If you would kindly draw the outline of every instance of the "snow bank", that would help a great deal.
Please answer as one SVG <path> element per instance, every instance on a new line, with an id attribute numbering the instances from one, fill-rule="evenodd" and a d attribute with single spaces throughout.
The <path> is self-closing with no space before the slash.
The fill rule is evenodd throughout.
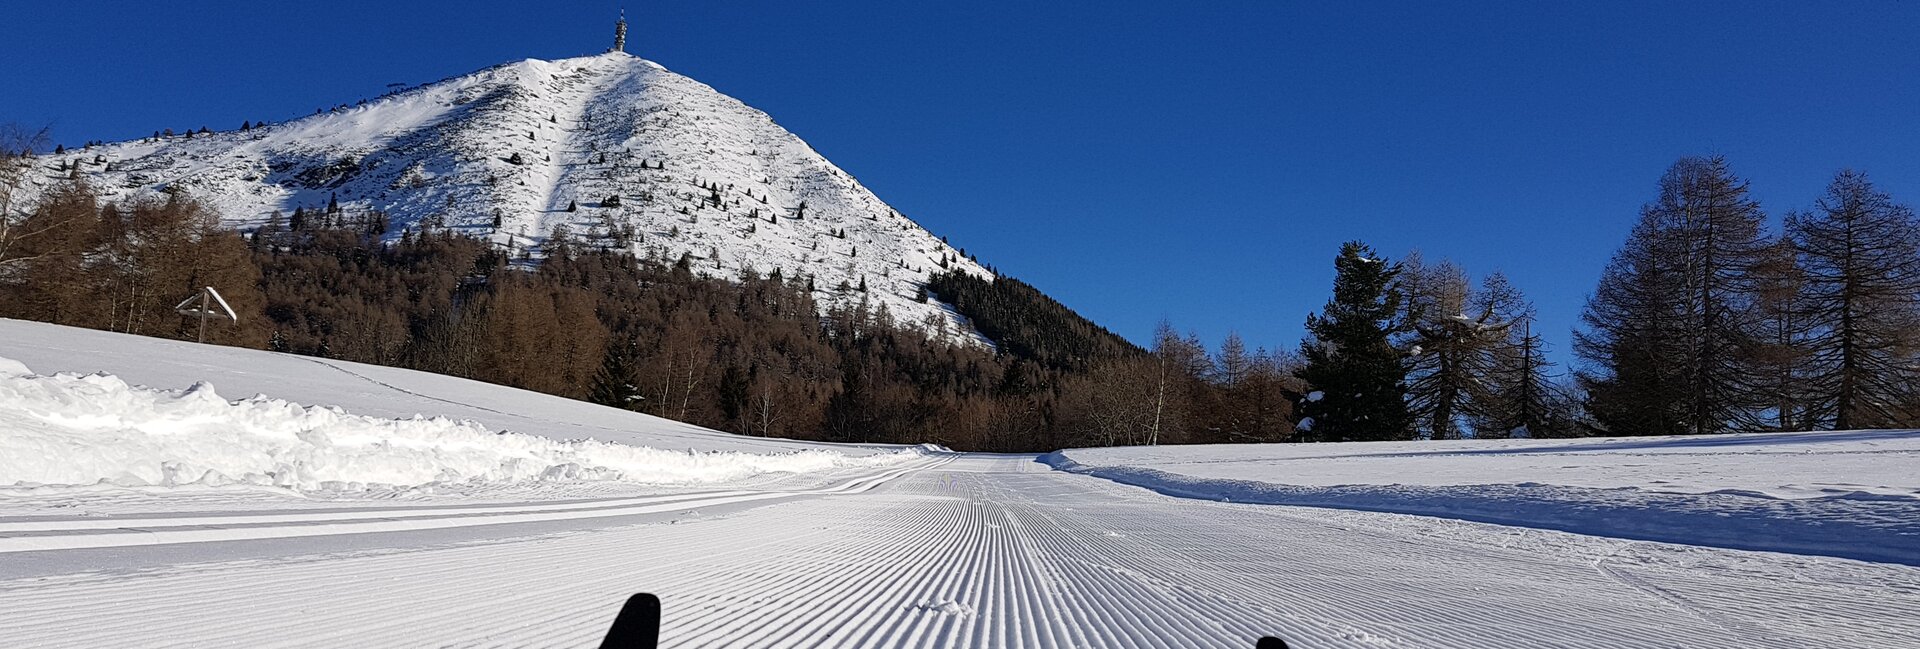
<path id="1" fill-rule="evenodd" d="M 1082 449 L 1055 452 L 1040 459 L 1058 469 L 1096 476 L 1181 497 L 1245 503 L 1323 507 L 1432 516 L 1621 538 L 1920 565 L 1920 471 L 1920 431 L 1852 431 L 1831 433 L 1584 440 L 1534 440 L 1487 443 L 1240 445 Z M 1824 476 L 1823 482 L 1801 482 L 1806 476 Z"/>
<path id="2" fill-rule="evenodd" d="M 104 483 L 123 486 L 266 485 L 301 491 L 343 491 L 449 483 L 614 480 L 661 484 L 716 483 L 772 472 L 812 472 L 844 467 L 893 465 L 923 455 L 917 448 L 859 457 L 823 450 L 770 453 L 673 451 L 595 441 L 562 441 L 529 435 L 492 431 L 475 422 L 437 418 L 386 419 L 354 415 L 335 407 L 308 406 L 263 396 L 229 402 L 204 381 L 180 391 L 131 386 L 111 374 L 35 376 L 20 362 L 0 358 L 0 486 L 31 487 Z"/>

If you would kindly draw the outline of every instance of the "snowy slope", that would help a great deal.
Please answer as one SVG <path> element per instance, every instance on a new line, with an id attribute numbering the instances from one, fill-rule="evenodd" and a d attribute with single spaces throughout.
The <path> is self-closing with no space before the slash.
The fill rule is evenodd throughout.
<path id="1" fill-rule="evenodd" d="M 496 432 L 474 422 L 432 418 L 385 419 L 351 414 L 336 407 L 308 406 L 264 396 L 230 402 L 205 381 L 177 391 L 135 387 L 110 374 L 36 376 L 18 362 L 0 356 L 0 467 L 0 488 L 106 485 L 132 486 L 231 485 L 273 486 L 298 491 L 361 491 L 368 486 L 407 488 L 444 483 L 501 483 L 615 480 L 661 484 L 723 483 L 772 472 L 816 472 L 851 466 L 887 466 L 918 458 L 917 452 L 901 451 L 856 458 L 828 449 L 773 454 L 679 451 L 592 441 L 559 441 L 533 435 Z"/>
<path id="2" fill-rule="evenodd" d="M 173 474 L 194 483 L 125 479 L 71 487 L 0 487 L 0 637 L 8 647 L 507 647 L 596 646 L 622 599 L 639 590 L 663 596 L 665 646 L 1169 647 L 1250 645 L 1259 634 L 1280 634 L 1302 647 L 1916 647 L 1920 568 L 1909 565 L 1647 542 L 1418 516 L 1194 500 L 1046 467 L 1036 456 L 954 454 L 737 437 L 533 393 L 407 371 L 1 320 L 0 353 L 42 372 L 107 370 L 115 376 L 23 376 L 21 363 L 0 363 L 0 485 L 28 472 L 78 472 L 80 482 L 119 459 L 175 454 Z M 763 472 L 720 472 L 721 483 L 645 482 L 639 471 L 662 460 L 685 469 L 709 460 Z M 324 482 L 354 472 L 407 483 L 451 469 L 457 482 L 414 489 L 329 489 Z M 249 482 L 262 463 L 310 462 L 291 484 Z M 177 391 L 205 380 L 232 397 L 259 391 L 312 404 L 346 405 L 352 414 L 262 398 L 227 401 L 205 387 Z M 1357 459 L 1392 450 L 1386 445 L 1290 446 Z M 615 448 L 611 442 L 742 452 L 657 455 Z M 1620 481 L 1641 481 L 1643 470 L 1622 465 Z M 1839 463 L 1840 453 L 1816 453 L 1809 461 Z"/>
<path id="3" fill-rule="evenodd" d="M 649 61 L 618 52 L 572 59 L 519 61 L 396 93 L 359 105 L 249 130 L 125 142 L 74 150 L 44 159 L 35 183 L 45 189 L 69 174 L 60 165 L 74 166 L 91 185 L 117 201 L 176 189 L 217 208 L 229 224 L 246 229 L 267 223 L 274 212 L 322 208 L 334 197 L 348 210 L 379 209 L 392 217 L 391 238 L 407 227 L 435 222 L 525 248 L 564 223 L 577 235 L 606 235 L 608 225 L 633 227 L 635 253 L 673 260 L 690 254 L 699 272 L 730 278 L 745 270 L 814 276 L 821 304 L 855 301 L 863 294 L 835 289 L 867 282 L 869 300 L 888 307 L 897 321 L 918 326 L 932 317 L 964 340 L 974 335 L 937 302 L 919 303 L 915 293 L 943 261 L 979 276 L 991 274 L 889 206 L 760 111 Z"/>
<path id="4" fill-rule="evenodd" d="M 667 486 L 767 481 L 781 474 L 819 474 L 827 481 L 849 470 L 894 466 L 923 455 L 900 447 L 820 444 L 732 435 L 645 415 L 507 387 L 406 370 L 0 319 L 0 497 L 0 512 L 91 503 L 120 486 L 162 501 L 180 492 L 222 491 L 240 500 L 263 493 L 350 498 L 424 497 L 436 493 L 486 494 L 508 490 L 514 498 L 553 498 L 621 491 L 653 492 Z"/>
<path id="5" fill-rule="evenodd" d="M 766 453 L 829 448 L 855 454 L 894 450 L 898 446 L 825 444 L 773 438 L 739 436 L 653 416 L 541 393 L 426 372 L 255 350 L 208 345 L 0 318 L 0 357 L 11 358 L 42 374 L 108 372 L 131 384 L 163 389 L 182 389 L 204 381 L 237 400 L 259 394 L 304 404 L 338 406 L 358 415 L 401 420 L 420 415 L 478 422 L 489 430 L 522 433 L 557 440 L 585 439 L 659 448 Z"/>
<path id="6" fill-rule="evenodd" d="M 1618 537 L 1735 548 L 1816 554 L 1920 565 L 1920 430 L 1559 440 L 1523 440 L 1285 445 L 1224 445 L 1073 449 L 1046 456 L 1052 465 L 1180 496 L 1239 502 L 1313 506 L 1426 515 Z"/>

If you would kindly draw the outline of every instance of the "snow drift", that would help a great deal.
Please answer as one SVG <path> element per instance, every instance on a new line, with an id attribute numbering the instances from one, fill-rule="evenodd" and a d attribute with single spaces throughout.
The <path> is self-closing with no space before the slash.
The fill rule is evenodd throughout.
<path id="1" fill-rule="evenodd" d="M 21 362 L 0 359 L 0 486 L 90 485 L 153 486 L 248 484 L 280 487 L 298 491 L 356 491 L 374 487 L 412 487 L 443 483 L 614 480 L 660 484 L 717 483 L 770 472 L 805 472 L 896 464 L 921 455 L 913 449 L 856 457 L 825 449 L 774 453 L 676 451 L 587 440 L 563 441 L 523 434 L 492 431 L 473 421 L 434 418 L 387 419 L 355 415 L 336 407 L 310 406 L 262 396 L 230 402 L 204 381 L 178 391 L 132 386 L 110 373 L 35 375 Z"/>

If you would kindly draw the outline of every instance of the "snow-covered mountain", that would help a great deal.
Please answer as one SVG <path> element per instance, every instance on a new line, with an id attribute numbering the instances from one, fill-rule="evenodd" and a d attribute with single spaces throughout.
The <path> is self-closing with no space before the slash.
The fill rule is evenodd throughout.
<path id="1" fill-rule="evenodd" d="M 296 120 L 235 131 L 154 138 L 65 151 L 46 160 L 43 188 L 77 168 L 96 190 L 117 201 L 165 191 L 182 191 L 219 211 L 230 226 L 252 229 L 299 208 L 318 209 L 335 200 L 346 210 L 379 210 L 390 217 L 389 237 L 429 221 L 519 247 L 538 246 L 556 225 L 567 224 L 576 235 L 599 236 L 631 228 L 634 252 L 671 259 L 690 254 L 697 272 L 732 278 L 744 270 L 813 276 L 822 305 L 867 298 L 905 324 L 941 323 L 945 329 L 977 337 L 958 315 L 935 300 L 918 300 L 924 280 L 945 265 L 990 278 L 990 273 L 891 207 L 762 112 L 650 61 L 615 51 L 595 56 L 509 63 Z"/>

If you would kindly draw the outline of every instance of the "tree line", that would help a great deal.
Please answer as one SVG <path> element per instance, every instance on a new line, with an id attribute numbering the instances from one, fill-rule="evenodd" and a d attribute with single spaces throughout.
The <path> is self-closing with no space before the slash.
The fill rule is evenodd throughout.
<path id="1" fill-rule="evenodd" d="M 1688 157 L 1671 166 L 1588 301 L 1572 343 L 1579 365 L 1556 381 L 1532 326 L 1533 310 L 1498 272 L 1474 286 L 1452 264 L 1425 265 L 1418 257 L 1391 263 L 1360 242 L 1346 243 L 1336 261 L 1334 295 L 1321 312 L 1309 316 L 1298 376 L 1313 389 L 1301 402 L 1300 439 L 1329 441 L 1527 436 L 1705 434 L 1920 426 L 1920 219 L 1856 171 L 1840 171 L 1811 210 L 1788 212 L 1779 233 L 1768 232 L 1766 215 L 1722 157 Z"/>
<path id="2" fill-rule="evenodd" d="M 61 178 L 29 206 L 10 203 L 0 241 L 0 316 L 191 341 L 197 322 L 172 308 L 202 286 L 217 286 L 240 317 L 239 323 L 209 328 L 207 342 L 431 371 L 586 400 L 747 435 L 862 442 L 937 443 L 964 450 L 1031 451 L 1090 444 L 1284 439 L 1291 429 L 1288 371 L 1279 358 L 1230 341 L 1214 356 L 1169 329 L 1151 353 L 1094 324 L 1014 278 L 988 280 L 951 271 L 933 279 L 931 289 L 994 337 L 993 347 L 958 339 L 937 327 L 898 321 L 854 288 L 817 291 L 811 277 L 745 272 L 724 279 L 695 274 L 693 259 L 638 258 L 611 242 L 557 228 L 537 248 L 506 247 L 426 221 L 392 235 L 387 217 L 330 204 L 277 216 L 246 234 L 222 227 L 218 215 L 182 192 L 122 203 L 102 202 L 82 178 Z M 824 311 L 815 301 L 823 293 L 834 298 Z"/>

